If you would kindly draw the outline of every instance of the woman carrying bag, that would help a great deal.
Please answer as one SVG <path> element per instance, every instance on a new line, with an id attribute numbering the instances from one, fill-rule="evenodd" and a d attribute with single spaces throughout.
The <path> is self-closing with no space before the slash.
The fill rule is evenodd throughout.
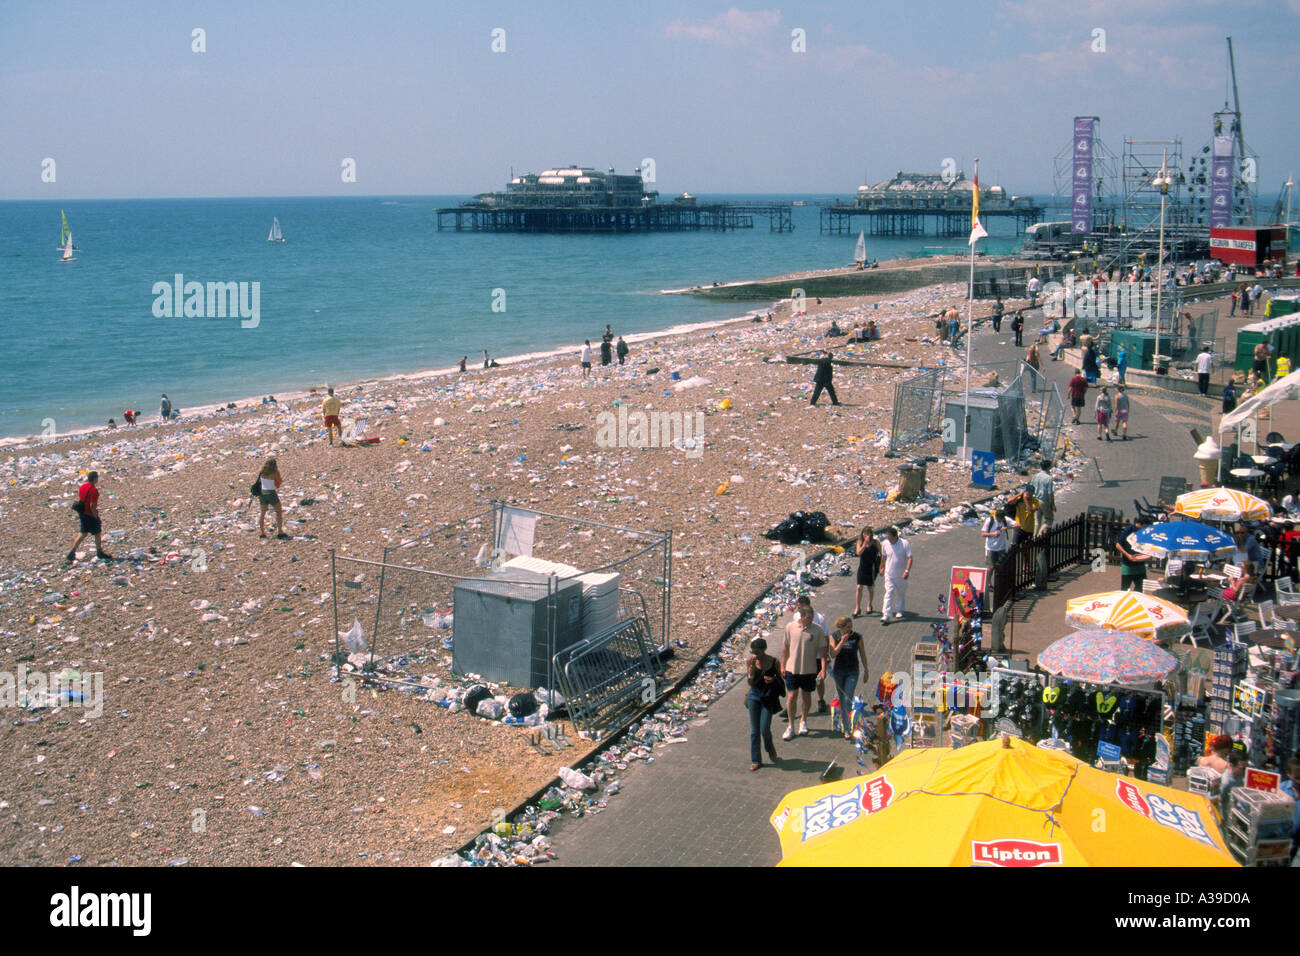
<path id="1" fill-rule="evenodd" d="M 760 739 L 773 765 L 778 762 L 771 731 L 772 717 L 782 709 L 785 687 L 778 661 L 766 653 L 767 645 L 763 637 L 754 637 L 750 643 L 751 655 L 748 662 L 747 679 L 749 686 L 746 703 L 750 718 L 750 771 L 757 771 L 761 765 Z"/>

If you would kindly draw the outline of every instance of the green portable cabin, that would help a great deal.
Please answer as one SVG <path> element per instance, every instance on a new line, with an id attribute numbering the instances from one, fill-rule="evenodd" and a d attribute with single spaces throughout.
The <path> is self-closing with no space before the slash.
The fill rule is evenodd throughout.
<path id="1" fill-rule="evenodd" d="M 1143 330 L 1116 330 L 1111 332 L 1108 348 L 1108 358 L 1117 359 L 1120 346 L 1123 345 L 1127 353 L 1129 367 L 1136 369 L 1152 369 L 1155 350 L 1155 337 L 1154 332 Z"/>
<path id="2" fill-rule="evenodd" d="M 1261 342 L 1271 343 L 1273 350 L 1271 357 L 1274 363 L 1280 356 L 1287 356 L 1293 369 L 1300 366 L 1300 312 L 1243 326 L 1237 333 L 1235 358 L 1233 368 L 1237 371 L 1248 372 L 1253 364 L 1255 347 Z"/>
<path id="3" fill-rule="evenodd" d="M 1300 295 L 1290 295 L 1286 296 L 1275 296 L 1266 304 L 1265 315 L 1267 319 L 1279 318 L 1296 313 L 1300 313 Z"/>

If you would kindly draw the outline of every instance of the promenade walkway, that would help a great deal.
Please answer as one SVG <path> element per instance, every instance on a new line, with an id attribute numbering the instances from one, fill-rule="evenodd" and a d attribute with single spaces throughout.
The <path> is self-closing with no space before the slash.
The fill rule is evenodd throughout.
<path id="1" fill-rule="evenodd" d="M 742 681 L 711 707 L 707 719 L 691 729 L 686 744 L 657 749 L 654 765 L 634 764 L 622 775 L 623 787 L 603 813 L 578 820 L 566 819 L 554 831 L 559 864 L 571 866 L 702 866 L 775 865 L 780 859 L 778 841 L 767 819 L 786 792 L 815 784 L 832 759 L 851 777 L 860 773 L 851 743 L 830 733 L 828 714 L 811 718 L 809 736 L 780 741 L 785 725 L 779 718 L 773 723 L 780 766 L 749 772 L 746 688 Z M 1190 426 L 1208 434 L 1217 405 L 1197 398 L 1131 388 L 1130 441 L 1097 442 L 1095 425 L 1082 424 L 1069 430 L 1084 456 L 1070 461 L 1077 479 L 1068 491 L 1058 494 L 1058 518 L 1067 518 L 1093 505 L 1111 506 L 1131 516 L 1135 495 L 1154 499 L 1161 476 L 1196 477 Z M 878 616 L 857 619 L 856 626 L 866 639 L 872 686 L 880 672 L 909 668 L 913 644 L 928 639 L 953 565 L 983 563 L 982 541 L 975 528 L 963 528 L 908 537 L 914 550 L 914 568 L 907 594 L 908 617 L 884 629 Z M 814 605 L 830 621 L 853 610 L 854 577 L 832 577 L 814 598 Z M 987 330 L 975 333 L 975 361 L 992 361 L 1020 354 L 1010 334 Z M 1023 602 L 1030 616 L 1060 617 L 1065 597 L 1050 594 Z M 1047 363 L 1045 371 L 1062 390 L 1073 371 L 1062 363 Z M 1027 480 L 1000 472 L 996 488 L 1004 490 Z M 881 606 L 882 589 L 877 589 L 876 610 Z M 972 487 L 972 500 L 986 493 Z"/>

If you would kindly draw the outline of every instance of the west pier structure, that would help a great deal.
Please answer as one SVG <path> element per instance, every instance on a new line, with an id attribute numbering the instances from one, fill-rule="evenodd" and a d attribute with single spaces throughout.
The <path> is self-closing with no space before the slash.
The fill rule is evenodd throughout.
<path id="1" fill-rule="evenodd" d="M 951 175 L 935 173 L 910 173 L 899 171 L 892 179 L 873 185 L 859 187 L 854 202 L 822 205 L 820 213 L 820 229 L 822 233 L 849 234 L 861 230 L 872 236 L 968 236 L 970 232 L 973 184 L 960 170 Z M 1045 209 L 1030 197 L 1008 196 L 1000 185 L 980 189 L 980 215 L 985 224 L 997 218 L 1013 219 L 1018 233 L 1042 219 Z"/>
<path id="2" fill-rule="evenodd" d="M 703 203 L 687 192 L 669 202 L 660 202 L 658 191 L 647 191 L 639 168 L 634 174 L 619 174 L 574 166 L 511 178 L 504 192 L 480 194 L 458 206 L 435 209 L 437 228 L 459 231 L 562 233 L 622 233 L 679 231 L 723 231 L 754 228 L 755 217 L 767 217 L 770 232 L 792 232 L 791 204 L 754 202 Z"/>

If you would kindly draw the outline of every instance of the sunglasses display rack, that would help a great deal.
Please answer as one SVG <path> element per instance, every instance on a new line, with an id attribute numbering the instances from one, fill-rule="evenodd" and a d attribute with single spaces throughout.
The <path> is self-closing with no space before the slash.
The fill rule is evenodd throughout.
<path id="1" fill-rule="evenodd" d="M 1205 741 L 1207 730 L 1207 723 L 1205 715 L 1195 708 L 1188 706 L 1178 706 L 1172 728 L 1172 741 L 1171 765 L 1174 775 L 1181 775 L 1186 772 L 1190 774 L 1189 768 L 1195 768 L 1197 759 L 1205 753 Z"/>

